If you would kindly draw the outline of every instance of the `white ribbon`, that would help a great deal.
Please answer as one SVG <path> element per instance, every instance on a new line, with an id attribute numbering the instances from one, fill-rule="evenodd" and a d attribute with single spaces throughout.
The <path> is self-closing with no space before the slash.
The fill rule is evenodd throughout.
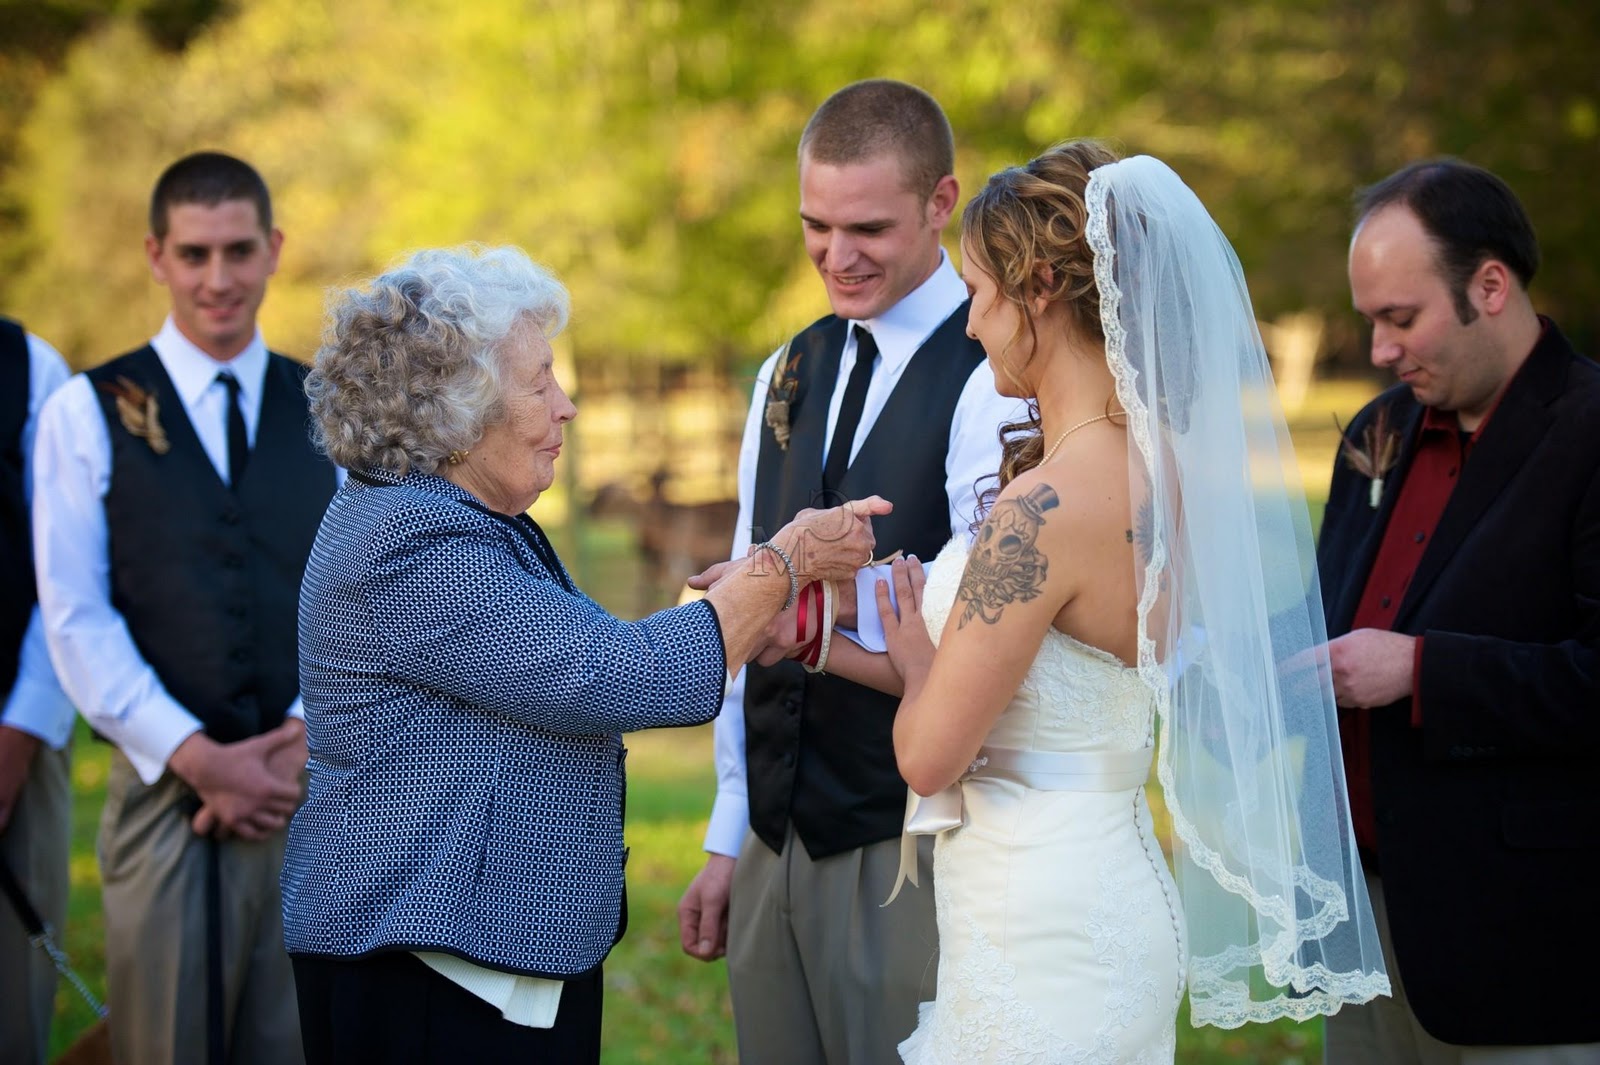
<path id="1" fill-rule="evenodd" d="M 964 824 L 964 781 L 980 777 L 1006 779 L 1040 791 L 1119 792 L 1141 787 L 1149 778 L 1153 746 L 1125 751 L 1055 752 L 983 747 L 962 778 L 931 795 L 922 797 L 909 788 L 901 845 L 900 864 L 893 890 L 882 906 L 894 902 L 906 880 L 918 887 L 917 842 L 921 835 L 935 836 Z"/>

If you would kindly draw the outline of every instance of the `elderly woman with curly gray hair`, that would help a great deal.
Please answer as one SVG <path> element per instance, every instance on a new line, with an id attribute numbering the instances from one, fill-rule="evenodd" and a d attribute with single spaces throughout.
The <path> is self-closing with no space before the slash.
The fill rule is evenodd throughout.
<path id="1" fill-rule="evenodd" d="M 810 580 L 849 577 L 871 553 L 870 515 L 889 508 L 878 498 L 796 518 L 700 600 L 632 623 L 611 616 L 576 587 L 529 508 L 550 485 L 574 406 L 554 376 L 550 339 L 565 326 L 569 302 L 560 284 L 515 248 L 426 251 L 339 299 L 307 385 L 318 442 L 350 476 L 329 507 L 306 569 L 300 607 L 301 678 L 310 754 L 308 797 L 292 823 L 282 879 L 286 946 L 293 958 L 307 1062 L 599 1061 L 601 963 L 625 929 L 622 731 L 703 723 L 717 713 L 728 669 L 752 656 L 768 624 Z"/>

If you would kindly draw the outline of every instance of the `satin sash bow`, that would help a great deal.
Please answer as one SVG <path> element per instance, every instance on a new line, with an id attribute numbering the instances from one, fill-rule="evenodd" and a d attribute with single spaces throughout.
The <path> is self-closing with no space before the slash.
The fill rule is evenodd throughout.
<path id="1" fill-rule="evenodd" d="M 1145 784 L 1150 772 L 1153 746 L 1129 751 L 1053 752 L 984 747 L 961 779 L 929 796 L 920 796 L 909 788 L 901 845 L 900 863 L 893 891 L 883 905 L 893 902 L 906 880 L 919 887 L 916 849 L 918 836 L 939 834 L 964 824 L 963 784 L 966 780 L 983 777 L 1009 780 L 1040 791 L 1114 792 L 1131 790 Z"/>

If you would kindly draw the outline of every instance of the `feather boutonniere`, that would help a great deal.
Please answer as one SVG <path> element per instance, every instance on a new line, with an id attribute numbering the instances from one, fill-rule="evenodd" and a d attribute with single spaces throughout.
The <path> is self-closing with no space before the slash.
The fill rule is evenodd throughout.
<path id="1" fill-rule="evenodd" d="M 791 428 L 791 405 L 798 388 L 796 357 L 792 353 L 792 340 L 785 347 L 775 364 L 764 412 L 766 425 L 772 429 L 780 449 L 786 451 L 789 444 Z"/>
<path id="2" fill-rule="evenodd" d="M 1341 435 L 1340 452 L 1351 468 L 1369 479 L 1369 504 L 1374 510 L 1378 507 L 1382 496 L 1385 476 L 1397 464 L 1401 446 L 1401 432 L 1390 424 L 1389 407 L 1379 407 L 1362 432 L 1362 443 L 1359 447 L 1346 433 L 1335 417 L 1335 423 Z"/>
<path id="3" fill-rule="evenodd" d="M 131 435 L 145 440 L 156 455 L 164 455 L 170 450 L 170 444 L 160 423 L 158 402 L 155 395 L 125 376 L 119 376 L 114 383 L 101 383 L 100 388 L 114 397 L 118 416 L 123 426 Z"/>

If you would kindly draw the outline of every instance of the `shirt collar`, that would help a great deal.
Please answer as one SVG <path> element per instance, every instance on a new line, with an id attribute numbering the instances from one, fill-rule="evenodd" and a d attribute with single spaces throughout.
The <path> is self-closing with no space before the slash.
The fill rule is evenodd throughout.
<path id="1" fill-rule="evenodd" d="M 1445 411 L 1435 407 L 1425 405 L 1421 425 L 1421 431 L 1425 433 L 1440 432 L 1447 432 L 1453 434 L 1459 433 L 1460 427 L 1457 415 L 1454 410 Z"/>
<path id="2" fill-rule="evenodd" d="M 863 323 L 872 334 L 878 346 L 883 369 L 897 369 L 910 359 L 932 332 L 950 316 L 967 298 L 966 286 L 941 247 L 939 266 L 922 284 L 878 317 Z"/>
<path id="3" fill-rule="evenodd" d="M 160 332 L 150 341 L 186 407 L 193 407 L 213 384 L 219 371 L 229 369 L 240 382 L 241 404 L 251 410 L 259 404 L 264 384 L 268 353 L 259 327 L 243 351 L 227 362 L 220 362 L 201 350 L 182 334 L 169 315 Z"/>
<path id="4" fill-rule="evenodd" d="M 366 467 L 360 470 L 352 470 L 349 475 L 351 480 L 374 487 L 386 487 L 405 486 L 430 493 L 457 502 L 480 502 L 471 493 L 442 476 L 413 468 L 403 476 L 381 467 Z"/>

